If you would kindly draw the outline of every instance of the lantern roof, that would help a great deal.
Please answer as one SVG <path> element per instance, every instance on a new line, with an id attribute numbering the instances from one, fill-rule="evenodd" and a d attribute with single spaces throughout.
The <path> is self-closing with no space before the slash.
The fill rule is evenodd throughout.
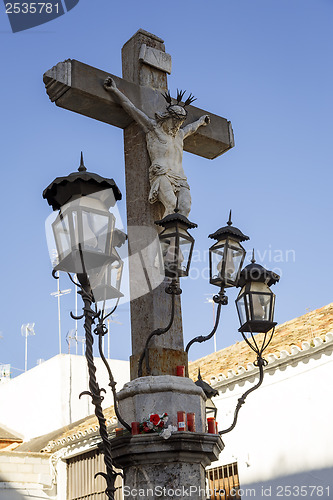
<path id="1" fill-rule="evenodd" d="M 200 369 L 199 367 L 198 374 L 198 380 L 194 383 L 198 386 L 201 387 L 205 394 L 208 399 L 210 399 L 213 397 L 218 395 L 218 391 L 216 390 L 212 387 L 206 382 L 202 379 L 200 371 Z"/>
<path id="2" fill-rule="evenodd" d="M 173 225 L 178 222 L 185 226 L 189 229 L 192 229 L 198 227 L 197 224 L 189 221 L 186 216 L 183 215 L 178 212 L 178 208 L 175 208 L 174 213 L 169 214 L 164 217 L 163 219 L 156 221 L 155 220 L 155 224 L 163 227 L 169 227 Z"/>
<path id="3" fill-rule="evenodd" d="M 237 286 L 240 287 L 244 286 L 248 282 L 252 281 L 259 282 L 263 282 L 270 286 L 277 283 L 281 277 L 272 271 L 267 270 L 262 266 L 255 261 L 254 254 L 254 249 L 253 251 L 251 264 L 247 265 L 241 272 L 239 280 Z"/>
<path id="4" fill-rule="evenodd" d="M 228 219 L 227 225 L 219 229 L 213 233 L 209 235 L 209 238 L 215 239 L 218 241 L 224 238 L 225 237 L 229 236 L 233 237 L 233 239 L 240 241 L 238 242 L 249 240 L 250 238 L 242 233 L 237 227 L 232 226 L 231 215 L 231 209 L 229 215 L 229 221 Z"/>
<path id="5" fill-rule="evenodd" d="M 81 161 L 77 172 L 74 172 L 64 177 L 57 177 L 43 192 L 43 198 L 47 200 L 54 210 L 58 210 L 68 202 L 83 196 L 88 196 L 103 190 L 112 189 L 114 197 L 110 196 L 106 199 L 105 204 L 109 207 L 114 205 L 114 198 L 116 201 L 121 199 L 122 195 L 118 187 L 113 179 L 104 178 L 97 174 L 88 172 L 84 164 L 82 151 L 81 154 Z"/>

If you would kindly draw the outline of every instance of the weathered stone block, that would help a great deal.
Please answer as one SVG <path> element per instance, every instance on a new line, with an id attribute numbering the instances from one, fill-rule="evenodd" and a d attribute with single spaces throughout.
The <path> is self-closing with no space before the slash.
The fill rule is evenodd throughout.
<path id="1" fill-rule="evenodd" d="M 120 413 L 127 422 L 138 421 L 142 421 L 148 417 L 150 413 L 168 413 L 169 419 L 168 424 L 177 425 L 177 411 L 184 411 L 187 413 L 195 413 L 196 425 L 197 432 L 205 432 L 205 402 L 206 398 L 201 388 L 195 385 L 191 379 L 184 377 L 180 377 L 168 375 L 163 376 L 149 376 L 136 379 L 124 385 L 124 387 L 118 394 Z"/>

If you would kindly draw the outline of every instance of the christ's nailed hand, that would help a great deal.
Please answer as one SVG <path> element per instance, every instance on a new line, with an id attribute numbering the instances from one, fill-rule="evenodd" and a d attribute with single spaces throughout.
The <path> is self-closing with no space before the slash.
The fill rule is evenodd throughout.
<path id="1" fill-rule="evenodd" d="M 204 121 L 205 123 L 203 124 L 208 125 L 210 122 L 210 117 L 209 115 L 205 115 L 204 117 Z"/>
<path id="2" fill-rule="evenodd" d="M 107 90 L 115 90 L 117 88 L 115 82 L 112 77 L 108 76 L 104 81 L 104 88 Z"/>

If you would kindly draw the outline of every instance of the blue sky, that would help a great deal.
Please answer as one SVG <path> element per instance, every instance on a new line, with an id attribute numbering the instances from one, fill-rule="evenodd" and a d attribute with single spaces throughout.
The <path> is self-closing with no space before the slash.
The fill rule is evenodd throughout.
<path id="1" fill-rule="evenodd" d="M 213 242 L 206 237 L 224 224 L 232 207 L 234 224 L 252 239 L 245 245 L 250 254 L 254 245 L 260 263 L 282 275 L 274 290 L 277 296 L 276 320 L 280 323 L 332 302 L 332 152 L 333 72 L 332 68 L 333 4 L 331 0 L 249 0 L 171 1 L 167 3 L 100 0 L 96 2 L 80 0 L 79 4 L 65 15 L 42 26 L 13 34 L 2 4 L 0 8 L 1 78 L 1 146 L 0 151 L 2 183 L 0 202 L 2 217 L 2 244 L 0 250 L 0 279 L 2 284 L 0 362 L 12 364 L 14 376 L 24 368 L 24 340 L 21 335 L 21 324 L 35 322 L 36 337 L 29 337 L 28 367 L 34 367 L 38 358 L 47 359 L 58 353 L 57 300 L 50 295 L 58 284 L 52 279 L 43 223 L 51 211 L 40 193 L 55 177 L 65 175 L 78 168 L 80 151 L 84 150 L 87 169 L 113 178 L 125 194 L 122 131 L 57 107 L 48 100 L 42 80 L 43 73 L 58 62 L 72 58 L 121 76 L 121 47 L 140 27 L 163 38 L 174 63 L 168 86 L 174 96 L 177 86 L 192 92 L 197 98 L 196 106 L 232 120 L 236 147 L 213 161 L 184 153 L 184 167 L 191 187 L 192 199 L 191 219 L 200 226 L 192 232 L 196 240 L 197 260 L 192 278 L 182 279 L 184 334 L 186 342 L 196 335 L 209 333 L 213 320 L 212 305 L 206 302 L 207 297 L 217 291 L 206 279 L 197 277 L 206 273 L 205 252 Z M 129 309 L 125 304 L 117 312 L 111 334 L 111 357 L 127 359 L 130 354 Z M 240 340 L 234 300 L 238 291 L 230 290 L 228 307 L 224 307 L 217 339 L 218 349 Z M 61 299 L 62 351 L 67 353 L 66 333 L 74 327 L 68 313 L 75 308 L 73 291 Z M 210 353 L 214 347 L 212 342 L 191 348 L 191 360 Z M 61 280 L 61 289 L 72 288 L 64 275 Z M 124 216 L 126 204 L 123 200 L 118 207 Z"/>

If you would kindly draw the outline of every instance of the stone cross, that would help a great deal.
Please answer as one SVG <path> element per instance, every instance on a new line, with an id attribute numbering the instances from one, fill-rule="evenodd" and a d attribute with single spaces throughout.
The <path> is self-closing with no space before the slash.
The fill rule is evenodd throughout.
<path id="1" fill-rule="evenodd" d="M 44 74 L 43 78 L 48 96 L 56 105 L 112 125 L 122 128 L 124 132 L 125 166 L 127 217 L 130 247 L 130 252 L 136 252 L 147 246 L 147 241 L 140 240 L 140 231 L 136 230 L 131 236 L 130 230 L 139 226 L 154 227 L 154 221 L 162 217 L 162 207 L 161 203 L 149 204 L 148 197 L 150 188 L 148 174 L 150 164 L 144 132 L 123 109 L 111 93 L 106 92 L 103 86 L 104 80 L 111 74 L 74 60 L 69 59 L 59 63 Z M 164 42 L 158 37 L 140 29 L 122 48 L 123 78 L 111 75 L 120 91 L 148 116 L 154 118 L 156 110 L 165 109 L 165 101 L 161 93 L 167 91 L 167 76 L 171 71 L 171 56 L 165 52 Z M 154 329 L 166 326 L 169 322 L 171 306 L 171 297 L 165 293 L 165 283 L 147 293 L 131 301 L 131 332 L 132 338 L 131 379 L 137 378 L 137 363 L 148 336 Z M 189 105 L 187 120 L 184 125 L 198 120 L 202 115 L 209 114 L 211 123 L 185 139 L 184 150 L 209 159 L 216 158 L 234 146 L 233 135 L 230 122 L 223 118 Z M 176 375 L 176 365 L 187 365 L 187 355 L 184 351 L 180 299 L 177 295 L 175 319 L 171 329 L 164 335 L 153 338 L 149 352 L 151 375 Z M 139 276 L 136 269 L 131 269 L 130 261 L 130 290 L 147 289 L 145 273 Z"/>

